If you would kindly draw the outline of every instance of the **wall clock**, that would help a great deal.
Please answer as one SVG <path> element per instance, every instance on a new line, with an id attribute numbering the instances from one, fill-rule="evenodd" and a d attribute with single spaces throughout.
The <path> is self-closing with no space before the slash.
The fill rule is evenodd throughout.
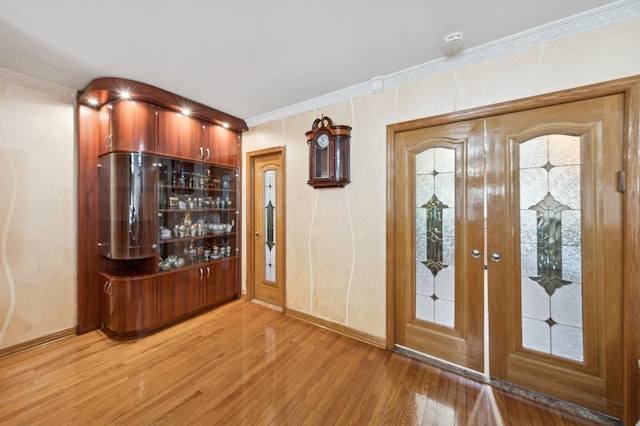
<path id="1" fill-rule="evenodd" d="M 309 179 L 307 183 L 315 188 L 342 187 L 350 183 L 350 140 L 352 127 L 344 125 L 333 125 L 331 118 L 322 116 L 313 122 L 311 130 L 305 133 L 309 147 Z"/>

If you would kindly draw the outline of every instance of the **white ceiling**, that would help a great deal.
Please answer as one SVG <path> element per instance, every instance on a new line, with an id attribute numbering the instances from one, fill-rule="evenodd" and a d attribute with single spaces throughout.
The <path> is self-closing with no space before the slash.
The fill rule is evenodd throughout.
<path id="1" fill-rule="evenodd" d="M 101 77 L 119 77 L 147 83 L 247 120 L 396 72 L 442 59 L 441 42 L 444 36 L 455 31 L 463 31 L 467 52 L 506 38 L 577 15 L 584 16 L 622 4 L 637 6 L 640 0 L 433 0 L 327 0 L 316 2 L 301 0 L 237 0 L 233 1 L 207 0 L 0 0 L 0 67 L 75 89 L 81 89 L 94 79 Z"/>

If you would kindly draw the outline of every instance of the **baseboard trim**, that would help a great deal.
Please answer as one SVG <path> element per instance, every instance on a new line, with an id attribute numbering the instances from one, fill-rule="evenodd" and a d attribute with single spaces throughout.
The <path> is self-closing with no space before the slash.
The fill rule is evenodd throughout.
<path id="1" fill-rule="evenodd" d="M 43 346 L 77 335 L 75 327 L 70 329 L 59 331 L 59 332 L 44 336 L 6 348 L 0 350 L 0 359 L 5 358 L 32 349 Z"/>
<path id="2" fill-rule="evenodd" d="M 386 339 L 364 333 L 341 324 L 313 316 L 309 314 L 287 308 L 285 311 L 285 315 L 310 323 L 362 342 L 384 349 L 386 349 Z"/>

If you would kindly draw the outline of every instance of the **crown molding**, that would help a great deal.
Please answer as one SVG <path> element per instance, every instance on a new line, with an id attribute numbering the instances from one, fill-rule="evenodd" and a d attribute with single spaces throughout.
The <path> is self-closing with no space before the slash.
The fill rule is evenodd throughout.
<path id="1" fill-rule="evenodd" d="M 0 80 L 27 88 L 36 90 L 75 101 L 77 93 L 75 89 L 70 88 L 49 82 L 6 69 L 0 68 Z"/>
<path id="2" fill-rule="evenodd" d="M 262 124 L 345 101 L 362 96 L 381 92 L 388 88 L 427 77 L 467 66 L 574 35 L 596 29 L 611 24 L 640 16 L 640 0 L 622 0 L 526 31 L 480 46 L 468 49 L 457 55 L 432 61 L 380 77 L 375 77 L 368 81 L 253 117 L 245 120 L 249 128 Z"/>

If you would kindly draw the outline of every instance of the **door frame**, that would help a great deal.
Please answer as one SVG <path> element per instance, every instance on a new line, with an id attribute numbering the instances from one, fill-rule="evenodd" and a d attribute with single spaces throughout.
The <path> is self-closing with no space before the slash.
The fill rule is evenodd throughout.
<path id="1" fill-rule="evenodd" d="M 285 272 L 281 274 L 282 278 L 282 313 L 286 312 L 286 202 L 286 189 L 285 146 L 281 146 L 248 152 L 246 154 L 246 215 L 245 236 L 246 258 L 245 269 L 246 285 L 245 300 L 251 300 L 255 298 L 255 276 L 254 272 L 255 256 L 255 242 L 254 233 L 249 230 L 255 229 L 255 216 L 254 214 L 255 202 L 253 195 L 255 193 L 254 182 L 254 169 L 256 160 L 263 156 L 276 154 L 280 157 L 282 166 L 280 170 L 282 183 L 279 194 L 281 197 L 281 211 L 277 218 L 277 225 L 281 232 L 278 252 L 282 260 L 279 263 Z"/>
<path id="2" fill-rule="evenodd" d="M 623 169 L 626 174 L 626 190 L 623 196 L 623 308 L 622 316 L 623 332 L 623 378 L 623 421 L 627 424 L 634 424 L 640 416 L 640 328 L 634 325 L 640 312 L 640 285 L 634 284 L 640 280 L 640 228 L 640 75 L 630 77 L 476 108 L 388 125 L 387 130 L 386 242 L 386 335 L 386 349 L 393 350 L 396 346 L 395 278 L 396 272 L 396 260 L 394 256 L 396 252 L 396 233 L 394 227 L 395 206 L 393 202 L 395 195 L 393 181 L 397 176 L 403 176 L 405 171 L 394 169 L 395 137 L 397 133 L 415 129 L 453 123 L 465 120 L 477 119 L 615 94 L 624 94 Z"/>

